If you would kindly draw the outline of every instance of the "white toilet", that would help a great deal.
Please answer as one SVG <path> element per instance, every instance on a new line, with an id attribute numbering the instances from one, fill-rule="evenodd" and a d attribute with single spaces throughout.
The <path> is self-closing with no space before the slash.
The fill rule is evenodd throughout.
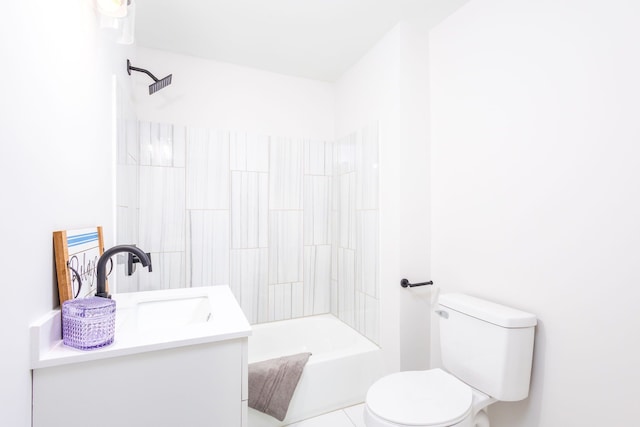
<path id="1" fill-rule="evenodd" d="M 445 370 L 440 369 L 400 372 L 381 378 L 369 388 L 366 398 L 364 417 L 366 427 L 489 427 L 489 419 L 485 410 L 491 404 L 497 401 L 517 401 L 525 399 L 529 392 L 536 317 L 532 314 L 462 294 L 446 294 L 440 296 L 436 312 L 440 317 L 440 336 L 442 364 Z"/>

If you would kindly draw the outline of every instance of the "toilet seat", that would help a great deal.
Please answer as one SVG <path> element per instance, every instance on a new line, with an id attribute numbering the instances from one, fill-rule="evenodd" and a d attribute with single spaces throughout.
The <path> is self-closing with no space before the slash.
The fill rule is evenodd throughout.
<path id="1" fill-rule="evenodd" d="M 395 373 L 382 378 L 371 386 L 366 397 L 366 408 L 372 415 L 393 425 L 406 426 L 442 427 L 455 425 L 470 415 L 472 404 L 472 388 L 453 376 L 440 369 L 433 369 L 424 371 L 411 371 Z"/>

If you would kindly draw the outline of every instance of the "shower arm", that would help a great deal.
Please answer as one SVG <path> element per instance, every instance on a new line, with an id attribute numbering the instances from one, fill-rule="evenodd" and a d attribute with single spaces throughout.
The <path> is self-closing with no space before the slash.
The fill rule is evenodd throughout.
<path id="1" fill-rule="evenodd" d="M 139 72 L 142 72 L 146 74 L 150 77 L 156 82 L 160 81 L 159 80 L 159 79 L 155 77 L 152 73 L 145 69 L 140 68 L 132 66 L 129 59 L 128 61 L 127 59 L 127 70 L 129 75 L 131 75 L 131 70 Z"/>

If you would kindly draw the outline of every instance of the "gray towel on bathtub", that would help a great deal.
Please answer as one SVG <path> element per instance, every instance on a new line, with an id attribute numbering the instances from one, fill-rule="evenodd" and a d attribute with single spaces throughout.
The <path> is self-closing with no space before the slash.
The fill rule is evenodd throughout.
<path id="1" fill-rule="evenodd" d="M 285 418 L 290 402 L 304 368 L 311 354 L 307 352 L 249 364 L 248 373 L 248 406 L 272 416 L 281 421 Z"/>

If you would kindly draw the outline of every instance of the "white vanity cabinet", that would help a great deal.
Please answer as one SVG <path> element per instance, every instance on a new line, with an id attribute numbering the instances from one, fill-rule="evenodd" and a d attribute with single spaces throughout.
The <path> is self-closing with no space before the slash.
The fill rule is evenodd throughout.
<path id="1" fill-rule="evenodd" d="M 245 368 L 247 342 L 246 338 L 210 344 L 202 344 L 100 360 L 33 370 L 33 427 L 40 427 L 153 427 L 177 427 L 181 426 L 202 427 L 242 426 L 243 414 L 245 410 L 247 382 Z"/>
<path id="2" fill-rule="evenodd" d="M 32 342 L 34 347 L 33 376 L 33 427 L 246 427 L 248 390 L 247 381 L 247 343 L 251 328 L 230 294 L 218 290 L 208 298 L 214 300 L 223 296 L 212 310 L 212 325 L 201 326 L 170 335 L 166 333 L 136 337 L 123 334 L 119 340 L 117 327 L 114 345 L 93 351 L 82 351 L 64 347 L 59 338 L 60 310 L 32 327 Z"/>

